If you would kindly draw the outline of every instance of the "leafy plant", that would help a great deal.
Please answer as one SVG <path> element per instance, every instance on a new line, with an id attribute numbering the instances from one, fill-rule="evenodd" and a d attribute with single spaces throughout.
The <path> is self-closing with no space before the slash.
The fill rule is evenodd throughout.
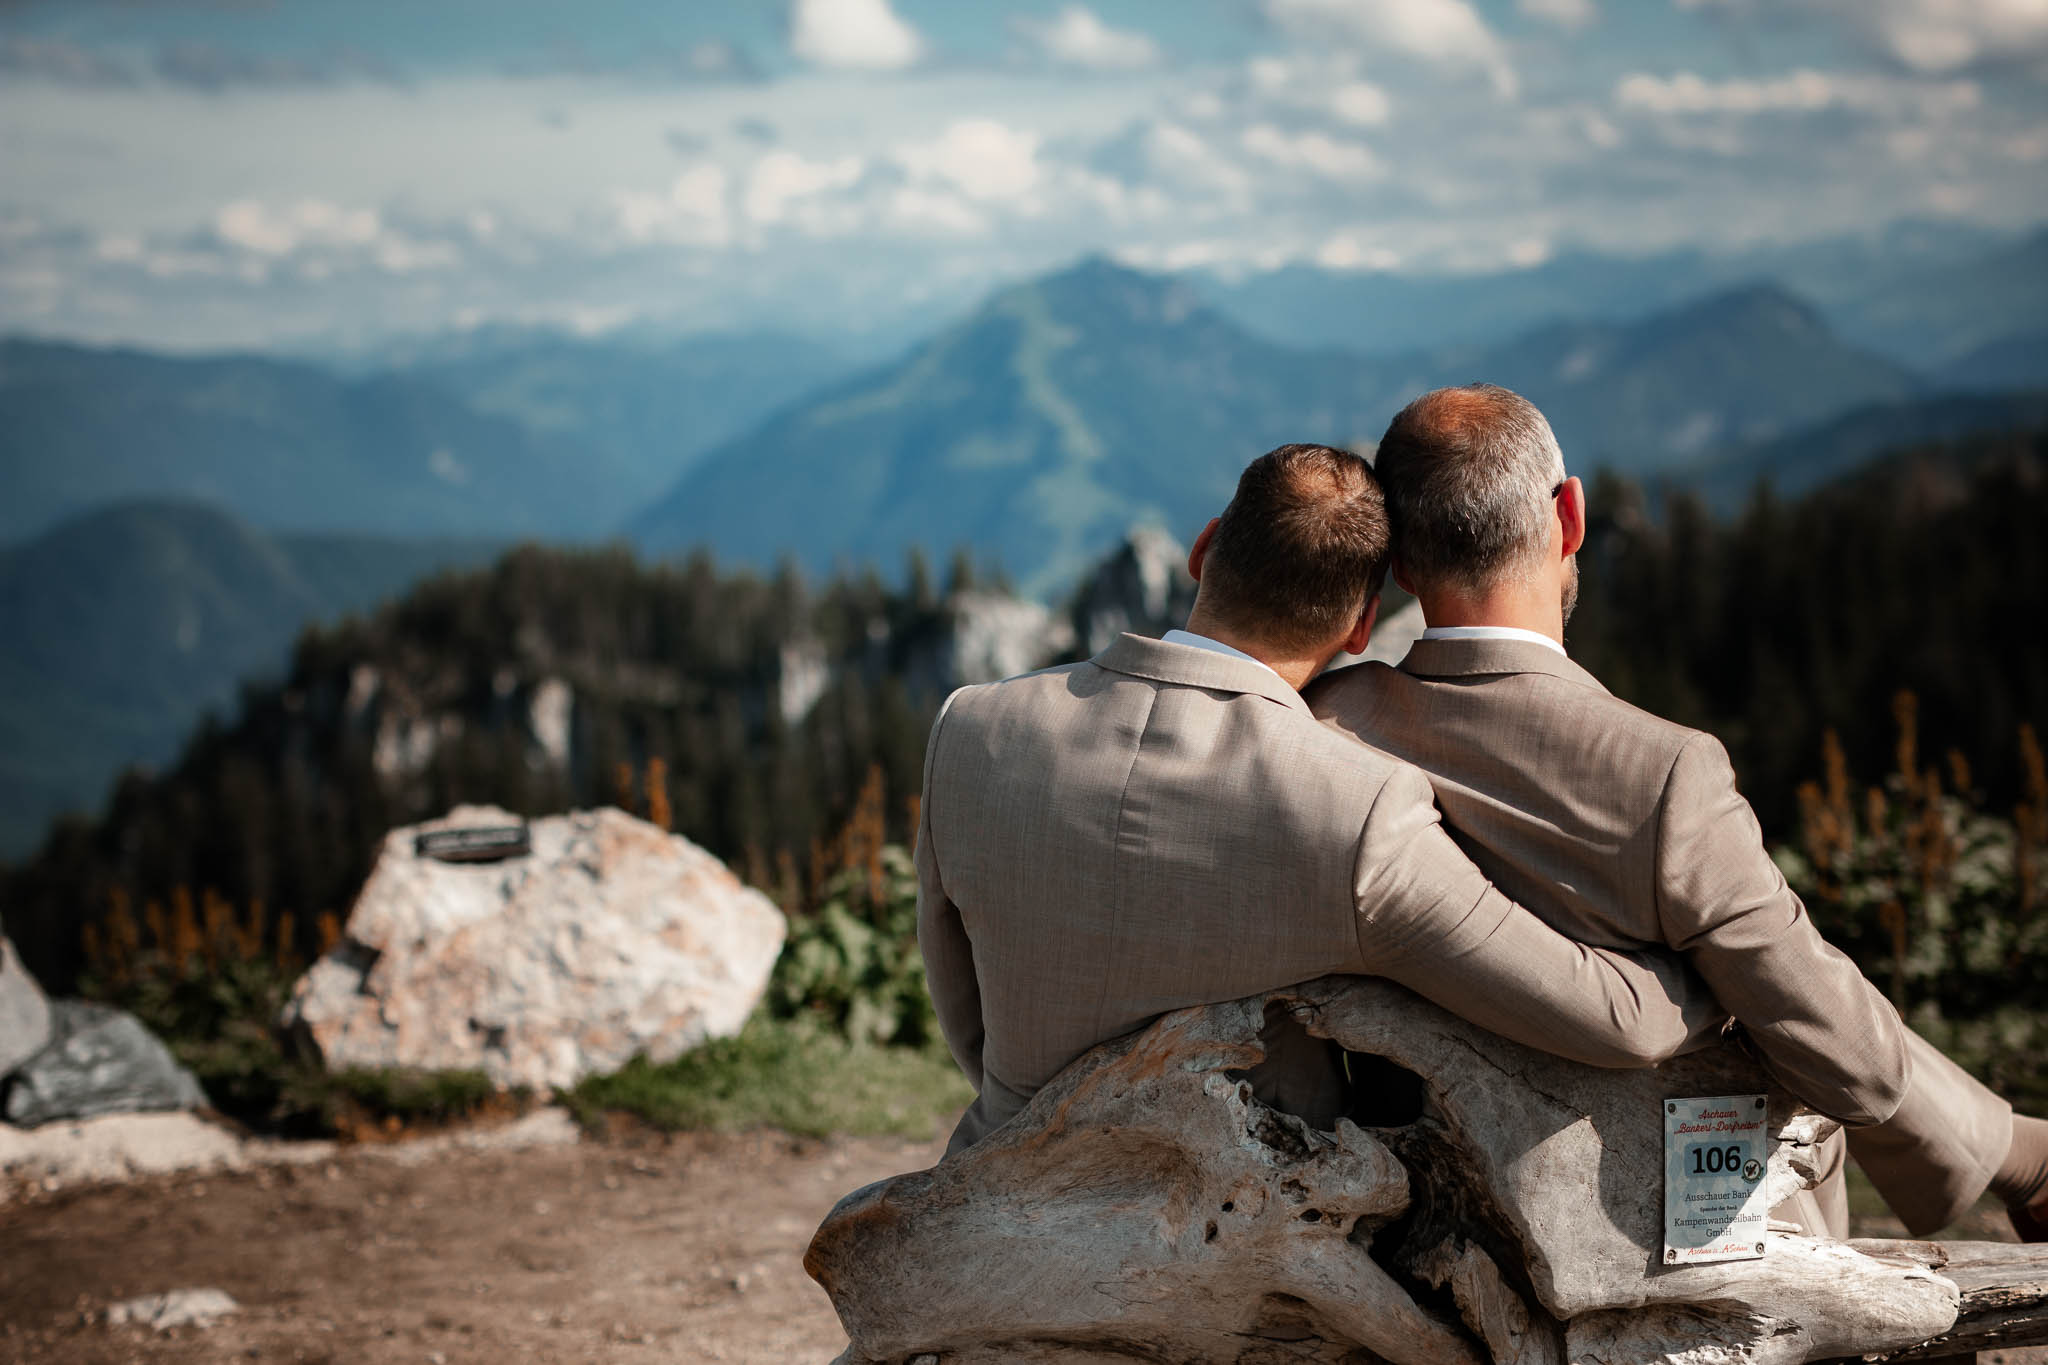
<path id="1" fill-rule="evenodd" d="M 1948 782 L 1918 754 L 1918 705 L 1911 693 L 1899 693 L 1893 707 L 1898 734 L 1894 772 L 1855 801 L 1841 747 L 1830 732 L 1824 747 L 1825 777 L 1801 786 L 1802 838 L 1798 846 L 1777 849 L 1776 858 L 1789 883 L 1805 899 L 1818 926 L 1887 991 L 1910 1025 L 2009 1098 L 2037 1106 L 2048 1101 L 2048 1081 L 2039 1060 L 2048 1053 L 2048 913 L 2041 904 L 2040 871 L 2048 855 L 2048 776 L 2033 728 L 2021 727 L 2020 752 L 2027 793 L 2010 818 L 1987 810 L 1961 754 L 1948 754 Z"/>
<path id="2" fill-rule="evenodd" d="M 937 1041 L 938 1029 L 916 940 L 916 878 L 910 854 L 898 844 L 878 849 L 875 869 L 847 868 L 831 877 L 815 910 L 792 918 L 789 937 L 768 988 L 767 1006 L 777 1019 L 807 1018 L 852 1041 L 919 1046 Z"/>
<path id="3" fill-rule="evenodd" d="M 139 924 L 126 901 L 118 899 L 102 925 L 86 927 L 85 951 L 90 971 L 80 980 L 81 993 L 135 1014 L 194 1075 L 218 1110 L 258 1130 L 294 1136 L 360 1135 L 412 1125 L 449 1123 L 498 1107 L 523 1107 L 530 1098 L 524 1091 L 502 1094 L 481 1071 L 353 1070 L 331 1074 L 280 1034 L 276 1021 L 304 964 L 291 949 L 291 916 L 280 919 L 277 943 L 266 949 L 262 909 L 254 905 L 241 920 L 211 891 L 202 896 L 198 909 L 182 887 L 173 894 L 169 911 L 151 903 Z M 337 922 L 323 923 L 323 939 L 339 935 Z"/>

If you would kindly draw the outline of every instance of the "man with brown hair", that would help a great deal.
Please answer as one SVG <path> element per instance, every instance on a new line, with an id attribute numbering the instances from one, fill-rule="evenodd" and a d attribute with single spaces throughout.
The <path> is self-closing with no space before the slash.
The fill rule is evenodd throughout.
<path id="1" fill-rule="evenodd" d="M 1333 972 L 1384 975 L 1505 1036 L 1598 1065 L 1640 1065 L 1670 1054 L 1691 1031 L 1672 969 L 1570 941 L 1497 893 L 1445 835 L 1420 772 L 1370 754 L 1315 721 L 1297 691 L 1341 650 L 1361 649 L 1373 624 L 1389 535 L 1381 493 L 1366 463 L 1348 452 L 1297 444 L 1272 451 L 1246 468 L 1230 506 L 1195 541 L 1188 564 L 1200 587 L 1186 628 L 1157 641 L 1125 634 L 1092 660 L 954 692 L 936 721 L 928 744 L 918 845 L 919 938 L 942 1031 L 978 1096 L 951 1140 L 958 1150 L 1019 1112 L 1035 1091 L 1087 1050 L 1176 1008 L 1252 995 Z M 1252 1084 L 1263 1099 L 1327 1128 L 1347 1102 L 1330 1050 L 1280 1028 Z"/>
<path id="2" fill-rule="evenodd" d="M 1395 579 L 1420 599 L 1428 628 L 1398 669 L 1371 663 L 1329 673 L 1307 691 L 1316 715 L 1367 744 L 1360 761 L 1376 767 L 1388 752 L 1425 770 L 1457 844 L 1508 894 L 1573 939 L 1619 950 L 1678 949 L 1790 1090 L 1849 1127 L 1848 1149 L 1916 1236 L 1946 1226 L 1989 1186 L 2014 1209 L 2016 1227 L 2037 1237 L 2048 1208 L 2048 1124 L 2022 1117 L 1910 1031 L 1850 961 L 1823 941 L 1764 849 L 1759 828 L 1718 741 L 1622 703 L 1564 654 L 1563 630 L 1577 591 L 1576 553 L 1585 537 L 1585 499 L 1540 411 L 1516 393 L 1476 384 L 1424 394 L 1393 420 L 1375 458 L 1393 519 Z M 1808 1208 L 1837 1236 L 1845 1234 L 1846 1206 L 1837 1180 Z"/>

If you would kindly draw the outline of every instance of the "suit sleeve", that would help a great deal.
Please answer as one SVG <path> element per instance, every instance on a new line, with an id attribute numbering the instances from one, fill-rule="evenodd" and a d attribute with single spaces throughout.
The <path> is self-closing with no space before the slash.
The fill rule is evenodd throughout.
<path id="1" fill-rule="evenodd" d="M 1775 1074 L 1808 1105 L 1850 1126 L 1868 1126 L 1888 1119 L 1903 1100 L 1909 1067 L 1903 1026 L 1895 1010 L 1846 956 L 1825 942 L 1765 850 L 1754 812 L 1739 794 L 1725 750 L 1712 736 L 1701 734 L 1688 741 L 1673 764 L 1659 812 L 1656 879 L 1659 917 L 1666 942 L 1684 952 L 1708 986 L 1748 1033 Z"/>
<path id="2" fill-rule="evenodd" d="M 958 907 L 947 894 L 933 839 L 934 780 L 943 729 L 957 692 L 942 707 L 928 740 L 914 856 L 918 884 L 917 931 L 929 990 L 943 1036 L 954 1059 L 978 1093 L 983 1089 L 983 1049 L 985 1034 L 980 992 L 971 948 Z"/>
<path id="3" fill-rule="evenodd" d="M 1497 890 L 1445 832 L 1424 774 L 1404 764 L 1388 779 L 1373 804 L 1360 840 L 1355 878 L 1360 952 L 1373 973 L 1395 980 L 1454 1013 L 1518 1043 L 1596 1066 L 1629 1067 L 1655 1064 L 1683 1049 L 1696 1030 L 1717 1013 L 1714 1002 L 1694 987 L 1680 963 L 1663 954 L 1638 955 L 1597 948 L 1569 939 Z"/>

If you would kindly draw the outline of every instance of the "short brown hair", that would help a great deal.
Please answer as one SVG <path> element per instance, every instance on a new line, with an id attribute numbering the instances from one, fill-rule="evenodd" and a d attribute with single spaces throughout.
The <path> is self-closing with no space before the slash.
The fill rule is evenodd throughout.
<path id="1" fill-rule="evenodd" d="M 1374 468 L 1384 488 L 1398 556 L 1407 580 L 1421 587 L 1452 583 L 1478 590 L 1524 569 L 1546 546 L 1554 488 L 1566 478 L 1561 450 L 1543 414 L 1525 398 L 1499 385 L 1475 384 L 1434 390 L 1413 401 L 1394 418 L 1377 449 Z"/>
<path id="2" fill-rule="evenodd" d="M 1210 542 L 1203 568 L 1202 593 L 1207 609 L 1245 636 L 1284 648 L 1310 648 L 1322 644 L 1354 620 L 1384 581 L 1391 531 L 1381 488 L 1369 465 L 1356 454 L 1319 445 L 1289 444 L 1262 455 L 1246 468 Z"/>

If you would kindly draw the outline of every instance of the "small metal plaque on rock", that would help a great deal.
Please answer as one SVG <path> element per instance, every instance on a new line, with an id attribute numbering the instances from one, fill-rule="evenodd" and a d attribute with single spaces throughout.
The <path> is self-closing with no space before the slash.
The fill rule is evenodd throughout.
<path id="1" fill-rule="evenodd" d="M 1667 1099 L 1664 1103 L 1665 1231 L 1664 1264 L 1673 1265 L 1762 1258 L 1766 1253 L 1767 1212 L 1764 1178 L 1767 1155 L 1765 1096 L 1759 1095 Z"/>
<path id="2" fill-rule="evenodd" d="M 470 826 L 419 833 L 414 840 L 415 855 L 445 862 L 494 862 L 530 854 L 532 850 L 529 828 L 523 824 L 500 826 Z"/>

